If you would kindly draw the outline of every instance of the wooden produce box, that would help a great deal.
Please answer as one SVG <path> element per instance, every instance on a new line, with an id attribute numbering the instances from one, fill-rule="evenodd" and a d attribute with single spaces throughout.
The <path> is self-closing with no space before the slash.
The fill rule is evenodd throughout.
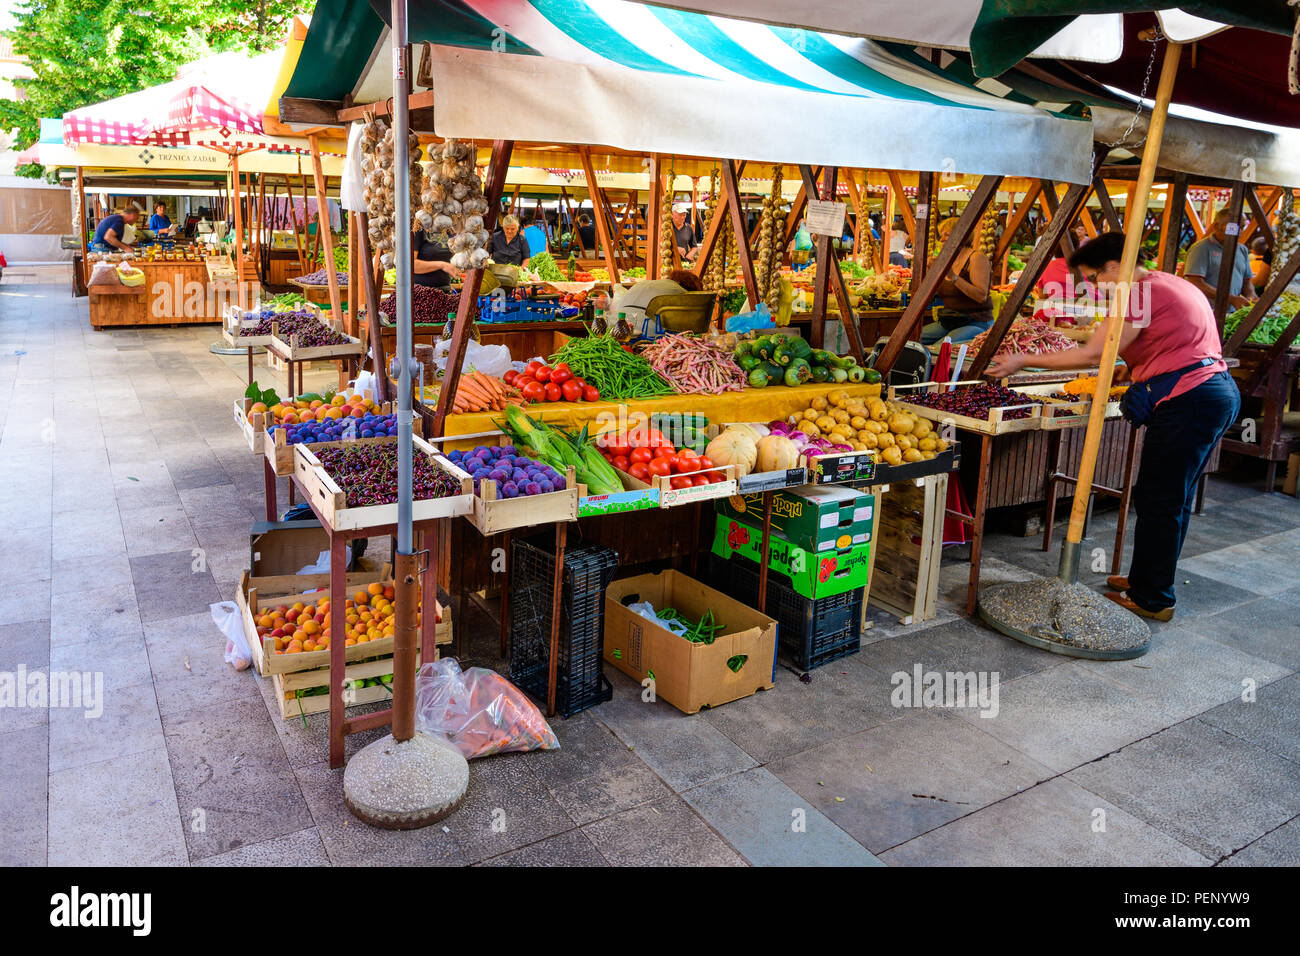
<path id="1" fill-rule="evenodd" d="M 872 568 L 867 595 L 869 603 L 896 616 L 903 625 L 930 620 L 936 616 L 947 496 L 948 474 L 938 474 L 888 485 L 874 485 L 866 489 L 875 495 L 875 522 L 873 532 Z"/>
<path id="2" fill-rule="evenodd" d="M 329 667 L 316 669 L 286 674 L 272 674 L 276 698 L 283 719 L 303 718 L 315 714 L 329 712 L 330 693 L 318 690 L 329 687 Z M 348 707 L 388 700 L 392 698 L 391 676 L 394 670 L 392 653 L 382 657 L 352 663 L 345 666 L 344 687 L 344 705 Z M 372 678 L 384 678 L 383 682 L 377 685 L 349 687 L 347 682 L 368 680 Z M 317 691 L 308 696 L 298 696 L 304 691 Z M 416 659 L 419 666 L 419 652 L 417 648 Z"/>
<path id="3" fill-rule="evenodd" d="M 1048 431 L 1069 428 L 1086 427 L 1090 414 L 1092 399 L 1087 396 L 1081 396 L 1072 400 L 1054 397 L 1062 391 L 1060 384 L 1014 386 L 1012 390 L 1042 399 L 1046 404 L 1041 413 L 1041 428 Z M 1118 400 L 1107 401 L 1104 419 L 1118 418 L 1121 414 Z"/>
<path id="4" fill-rule="evenodd" d="M 475 496 L 473 511 L 466 517 L 485 537 L 513 529 L 554 523 L 575 521 L 578 516 L 579 499 L 584 489 L 576 483 L 574 467 L 566 468 L 564 490 L 548 493 L 507 499 L 498 497 L 497 483 L 490 479 L 481 479 L 479 493 Z"/>
<path id="5" fill-rule="evenodd" d="M 342 491 L 323 467 L 315 453 L 319 449 L 358 444 L 348 443 L 295 444 L 294 474 L 306 497 L 315 503 L 325 522 L 334 531 L 356 530 L 393 525 L 397 520 L 397 502 L 379 505 L 349 507 Z M 422 455 L 461 482 L 461 494 L 438 499 L 417 500 L 413 504 L 413 520 L 417 522 L 472 513 L 474 506 L 473 486 L 471 477 L 438 453 L 434 447 L 421 438 L 415 437 L 415 455 Z M 378 444 L 397 443 L 397 436 L 357 440 L 361 442 Z"/>
<path id="6" fill-rule="evenodd" d="M 715 467 L 706 471 L 722 473 L 726 476 L 726 480 L 705 485 L 674 489 L 669 476 L 652 476 L 652 482 L 647 485 L 630 476 L 632 484 L 659 491 L 659 507 L 666 508 L 698 503 L 737 494 L 737 482 L 733 465 Z"/>
<path id="7" fill-rule="evenodd" d="M 248 445 L 251 452 L 260 455 L 266 430 L 272 422 L 269 411 L 253 413 L 250 420 L 249 410 L 255 402 L 251 399 L 242 396 L 234 400 L 233 407 L 234 419 L 236 424 Z"/>
<path id="8" fill-rule="evenodd" d="M 304 362 L 317 360 L 332 361 L 363 355 L 367 347 L 358 338 L 345 334 L 341 328 L 319 309 L 312 308 L 322 325 L 345 337 L 348 341 L 344 344 L 320 346 L 302 346 L 298 344 L 298 337 L 295 333 L 288 341 L 280 336 L 278 325 L 273 323 L 271 341 L 267 343 L 268 353 L 285 362 Z"/>
<path id="9" fill-rule="evenodd" d="M 277 476 L 282 477 L 291 476 L 294 472 L 294 445 L 288 444 L 285 428 L 281 426 L 270 432 L 272 422 L 266 421 L 266 429 L 262 435 L 260 445 L 267 460 Z M 380 404 L 377 414 L 382 415 L 393 414 L 396 410 L 392 402 Z M 413 435 L 422 436 L 422 419 L 418 416 L 413 416 Z M 367 441 L 372 439 L 358 437 L 355 441 Z"/>
<path id="10" fill-rule="evenodd" d="M 929 382 L 916 385 L 890 386 L 888 394 L 889 400 L 900 406 L 905 412 L 939 423 L 950 423 L 956 428 L 991 435 L 1042 429 L 1042 404 L 1027 401 L 1024 405 L 999 407 L 990 409 L 986 420 L 976 418 L 912 403 L 907 401 L 908 394 L 931 393 L 946 389 L 952 384 L 958 387 L 988 384 L 984 382 L 967 380 L 953 383 L 941 383 Z M 1029 408 L 1029 416 L 1022 418 L 1005 418 L 1008 411 Z"/>
<path id="11" fill-rule="evenodd" d="M 242 317 L 247 313 L 235 306 L 227 306 L 223 313 L 222 337 L 231 347 L 250 347 L 265 346 L 270 343 L 272 336 L 268 334 L 264 335 L 240 335 L 240 329 L 257 327 L 261 319 L 246 320 Z"/>

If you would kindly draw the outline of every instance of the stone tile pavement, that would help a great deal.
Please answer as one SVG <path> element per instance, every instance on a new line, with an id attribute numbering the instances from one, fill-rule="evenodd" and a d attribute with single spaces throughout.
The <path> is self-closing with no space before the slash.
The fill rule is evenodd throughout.
<path id="1" fill-rule="evenodd" d="M 0 280 L 0 549 L 0 673 L 92 671 L 103 679 L 102 716 L 89 721 L 77 710 L 1 706 L 0 864 L 149 864 L 824 865 L 1056 864 L 1295 865 L 1300 854 L 1300 503 L 1245 481 L 1211 480 L 1205 516 L 1195 519 L 1180 571 L 1179 612 L 1139 662 L 1073 661 L 1010 642 L 960 615 L 967 566 L 955 558 L 944 563 L 939 617 L 911 628 L 876 613 L 861 652 L 813 672 L 807 684 L 782 667 L 772 691 L 688 718 L 665 703 L 642 703 L 638 686 L 614 672 L 615 700 L 554 726 L 563 749 L 475 761 L 467 803 L 442 825 L 411 833 L 378 832 L 353 819 L 342 805 L 341 776 L 325 764 L 326 718 L 283 721 L 268 682 L 228 668 L 206 605 L 233 595 L 247 549 L 248 524 L 262 515 L 262 470 L 229 423 L 230 400 L 243 388 L 244 362 L 208 353 L 215 327 L 90 332 L 84 300 L 72 300 L 66 280 L 15 269 Z M 997 673 L 997 712 L 894 707 L 891 676 L 923 670 Z M 985 581 L 1021 579 L 1055 566 L 1035 539 L 988 536 Z M 464 610 L 472 662 L 495 666 L 495 628 L 480 611 Z M 1115 512 L 1097 511 L 1089 545 L 1109 548 Z M 350 738 L 349 753 L 379 733 Z"/>

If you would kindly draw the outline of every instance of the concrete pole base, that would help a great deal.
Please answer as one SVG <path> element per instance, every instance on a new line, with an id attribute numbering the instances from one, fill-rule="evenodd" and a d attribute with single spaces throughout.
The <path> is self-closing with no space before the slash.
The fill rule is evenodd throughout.
<path id="1" fill-rule="evenodd" d="M 345 802 L 349 810 L 362 821 L 379 828 L 399 830 L 422 828 L 443 819 L 458 808 L 467 792 L 469 774 L 467 761 L 459 752 L 440 740 L 417 732 L 411 739 L 399 742 L 388 735 L 368 745 L 351 758 L 345 770 L 343 783 Z"/>

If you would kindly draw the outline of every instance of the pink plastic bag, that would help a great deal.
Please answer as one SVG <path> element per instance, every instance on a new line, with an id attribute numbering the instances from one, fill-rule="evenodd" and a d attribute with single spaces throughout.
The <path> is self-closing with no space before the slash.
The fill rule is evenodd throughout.
<path id="1" fill-rule="evenodd" d="M 462 672 L 454 657 L 423 664 L 418 673 L 416 684 L 416 724 L 419 731 L 444 738 L 468 760 L 501 752 L 559 749 L 559 742 L 539 710 L 524 693 L 494 670 L 475 667 Z"/>

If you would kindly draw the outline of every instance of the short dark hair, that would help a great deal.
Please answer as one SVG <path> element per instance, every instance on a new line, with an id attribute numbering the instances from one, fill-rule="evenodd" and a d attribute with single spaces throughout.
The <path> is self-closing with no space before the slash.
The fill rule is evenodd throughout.
<path id="1" fill-rule="evenodd" d="M 701 279 L 689 270 L 672 270 L 666 278 L 679 284 L 685 291 L 692 292 L 703 291 L 702 283 Z"/>
<path id="2" fill-rule="evenodd" d="M 167 205 L 163 202 L 157 202 L 155 205 L 155 209 L 161 209 L 165 210 Z"/>
<path id="3" fill-rule="evenodd" d="M 1125 236 L 1122 232 L 1109 231 L 1095 237 L 1082 245 L 1070 256 L 1068 263 L 1073 269 L 1083 265 L 1100 270 L 1109 262 L 1114 261 L 1118 262 L 1122 259 Z"/>

